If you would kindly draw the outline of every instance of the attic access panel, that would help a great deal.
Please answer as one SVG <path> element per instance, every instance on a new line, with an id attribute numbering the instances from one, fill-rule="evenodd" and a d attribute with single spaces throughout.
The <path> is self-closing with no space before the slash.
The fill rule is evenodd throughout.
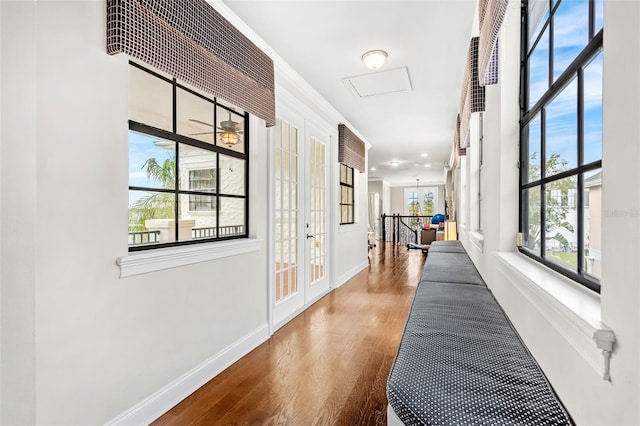
<path id="1" fill-rule="evenodd" d="M 360 98 L 400 92 L 408 92 L 412 91 L 411 83 L 407 67 L 402 67 L 393 69 L 349 77 L 342 79 L 345 84 L 356 96 Z"/>

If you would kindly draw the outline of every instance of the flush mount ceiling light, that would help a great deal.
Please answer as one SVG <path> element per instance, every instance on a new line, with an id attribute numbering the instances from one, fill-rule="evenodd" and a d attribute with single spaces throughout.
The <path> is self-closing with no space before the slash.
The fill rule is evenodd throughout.
<path id="1" fill-rule="evenodd" d="M 362 55 L 362 59 L 366 66 L 370 69 L 374 70 L 379 68 L 383 66 L 388 56 L 387 52 L 380 50 L 372 50 L 367 52 Z"/>
<path id="2" fill-rule="evenodd" d="M 399 162 L 395 161 L 391 161 L 389 164 L 394 167 L 397 167 L 399 164 Z"/>

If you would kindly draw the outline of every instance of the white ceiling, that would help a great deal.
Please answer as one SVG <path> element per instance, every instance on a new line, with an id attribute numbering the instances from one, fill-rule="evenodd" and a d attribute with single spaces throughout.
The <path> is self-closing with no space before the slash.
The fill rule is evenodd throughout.
<path id="1" fill-rule="evenodd" d="M 369 179 L 383 179 L 392 185 L 415 184 L 419 178 L 421 183 L 443 183 L 443 166 L 450 156 L 464 66 L 477 0 L 417 0 L 409 1 L 379 0 L 375 1 L 355 0 L 224 0 L 225 4 L 246 23 L 318 92 L 342 114 L 371 145 L 369 160 Z M 361 97 L 343 79 L 378 72 L 407 68 L 411 89 L 377 95 Z M 389 56 L 384 66 L 376 71 L 369 70 L 361 60 L 362 53 L 375 49 L 386 50 Z M 400 163 L 395 167 L 389 165 L 392 160 Z"/>

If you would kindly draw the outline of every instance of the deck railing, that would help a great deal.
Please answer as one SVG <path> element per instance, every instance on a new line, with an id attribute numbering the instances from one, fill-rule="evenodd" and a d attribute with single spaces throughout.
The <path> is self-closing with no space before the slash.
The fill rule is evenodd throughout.
<path id="1" fill-rule="evenodd" d="M 199 239 L 244 235 L 244 225 L 231 225 L 229 226 L 222 226 L 218 228 L 219 235 L 216 235 L 216 227 L 212 227 L 192 228 L 192 232 L 191 235 L 192 239 Z M 129 246 L 138 245 L 160 243 L 160 230 L 148 230 L 146 231 L 132 231 L 128 233 L 128 242 Z"/>
<path id="2" fill-rule="evenodd" d="M 128 245 L 138 245 L 155 243 L 159 243 L 160 230 L 154 230 L 152 231 L 137 231 L 128 233 Z"/>

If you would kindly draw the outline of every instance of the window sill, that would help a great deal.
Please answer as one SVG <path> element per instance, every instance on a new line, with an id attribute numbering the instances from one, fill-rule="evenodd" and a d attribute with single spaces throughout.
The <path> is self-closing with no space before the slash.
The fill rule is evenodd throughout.
<path id="1" fill-rule="evenodd" d="M 478 248 L 480 252 L 484 252 L 484 237 L 482 233 L 477 231 L 473 231 L 469 233 L 470 240 L 474 246 Z"/>
<path id="2" fill-rule="evenodd" d="M 133 253 L 116 259 L 116 263 L 120 269 L 120 278 L 128 277 L 151 272 L 208 261 L 259 251 L 262 240 L 254 239 L 241 239 L 228 241 L 159 249 Z"/>
<path id="3" fill-rule="evenodd" d="M 604 380 L 609 380 L 609 360 L 615 340 L 614 332 L 601 322 L 600 296 L 584 287 L 517 252 L 497 252 L 498 268 L 516 289 L 521 292 L 567 341 Z"/>

